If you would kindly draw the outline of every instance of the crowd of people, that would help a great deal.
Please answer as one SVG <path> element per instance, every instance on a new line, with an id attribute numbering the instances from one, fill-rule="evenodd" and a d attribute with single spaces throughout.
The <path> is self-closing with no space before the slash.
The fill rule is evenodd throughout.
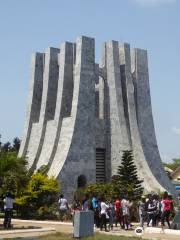
<path id="1" fill-rule="evenodd" d="M 82 202 L 76 199 L 74 201 L 71 208 L 72 214 L 73 216 L 75 213 L 75 211 L 83 210 L 84 211 L 92 210 L 94 213 L 94 222 L 95 226 L 101 230 L 109 231 L 113 229 L 113 227 L 119 225 L 122 229 L 127 230 L 132 228 L 131 219 L 131 208 L 134 204 L 128 200 L 128 199 L 124 194 L 122 196 L 113 200 L 108 200 L 103 197 L 99 198 L 94 197 L 90 199 L 86 195 Z M 152 227 L 159 226 L 164 227 L 166 221 L 169 228 L 171 228 L 170 221 L 170 217 L 172 218 L 174 215 L 174 206 L 172 196 L 165 192 L 162 198 L 157 195 L 153 195 L 149 194 L 148 196 L 142 196 L 141 200 L 137 204 L 137 210 L 139 222 L 140 227 L 145 228 L 145 222 L 147 227 L 152 226 Z M 61 195 L 59 202 L 59 208 L 61 217 L 65 214 L 69 207 L 65 198 Z"/>
<path id="2" fill-rule="evenodd" d="M 82 201 L 76 200 L 75 198 L 70 208 L 67 199 L 61 194 L 58 201 L 60 220 L 63 221 L 68 212 L 70 210 L 73 217 L 76 211 L 87 211 L 92 210 L 94 213 L 94 223 L 96 228 L 107 231 L 113 230 L 113 227 L 119 225 L 122 229 L 126 230 L 131 229 L 132 226 L 131 221 L 132 217 L 131 213 L 132 207 L 135 203 L 130 202 L 127 196 L 123 195 L 113 200 L 111 199 L 106 199 L 102 196 L 103 197 L 98 198 L 94 195 L 91 199 L 86 195 Z M 140 227 L 144 228 L 145 223 L 147 227 L 152 226 L 152 227 L 159 226 L 164 227 L 166 221 L 169 228 L 171 228 L 170 222 L 170 218 L 173 218 L 175 213 L 173 200 L 171 195 L 164 191 L 163 197 L 160 198 L 158 195 L 154 195 L 142 196 L 140 202 L 136 203 L 139 222 Z M 3 200 L 4 204 L 4 228 L 10 228 L 11 224 L 11 220 L 13 208 L 13 203 L 14 201 L 12 193 L 7 193 Z"/>
<path id="3" fill-rule="evenodd" d="M 149 226 L 156 227 L 154 226 L 159 226 L 159 223 L 163 228 L 165 225 L 165 221 L 166 221 L 169 228 L 171 228 L 170 223 L 170 217 L 173 218 L 174 214 L 174 206 L 172 198 L 173 197 L 166 192 L 165 191 L 162 198 L 161 198 L 157 195 L 149 195 L 148 199 L 147 200 L 144 196 L 139 203 L 139 206 L 138 211 L 139 209 L 139 214 L 140 226 L 143 227 L 144 227 L 144 223 L 146 219 L 147 223 L 147 227 Z"/>

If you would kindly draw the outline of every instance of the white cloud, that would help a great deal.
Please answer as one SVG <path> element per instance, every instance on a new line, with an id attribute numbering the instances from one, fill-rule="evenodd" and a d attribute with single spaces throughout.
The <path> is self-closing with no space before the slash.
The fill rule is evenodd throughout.
<path id="1" fill-rule="evenodd" d="M 180 128 L 174 127 L 172 127 L 171 130 L 175 133 L 180 135 Z"/>
<path id="2" fill-rule="evenodd" d="M 134 2 L 140 5 L 145 6 L 155 6 L 164 4 L 173 3 L 174 3 L 178 0 L 131 0 Z"/>

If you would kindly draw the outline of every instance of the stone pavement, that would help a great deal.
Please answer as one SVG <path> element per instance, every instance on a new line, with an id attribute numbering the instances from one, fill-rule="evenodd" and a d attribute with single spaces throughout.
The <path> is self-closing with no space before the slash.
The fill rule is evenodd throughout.
<path id="1" fill-rule="evenodd" d="M 73 228 L 72 223 L 63 223 L 55 221 L 41 221 L 23 220 L 14 219 L 12 220 L 13 228 L 18 228 L 22 227 L 26 228 L 27 227 L 31 227 L 35 228 L 35 227 L 40 228 L 32 232 L 26 231 L 25 233 L 24 230 L 20 233 L 15 230 L 11 230 L 12 233 L 9 233 L 9 230 L 7 234 L 1 234 L 1 230 L 0 233 L 0 239 L 3 238 L 3 239 L 7 238 L 26 237 L 36 237 L 42 235 L 52 234 L 56 232 L 69 233 L 73 233 Z M 42 230 L 44 229 L 39 229 L 41 228 L 45 228 L 45 229 L 49 228 L 52 230 L 46 231 Z M 2 218 L 1 220 L 0 218 L 0 224 L 4 223 L 3 222 Z"/>
<path id="2" fill-rule="evenodd" d="M 37 229 L 33 231 L 28 231 L 18 232 L 15 230 L 6 231 L 7 233 L 5 234 L 1 234 L 5 231 L 0 231 L 0 239 L 22 237 L 36 237 L 42 235 L 53 234 L 56 232 L 54 231 L 64 233 L 73 234 L 73 228 L 72 223 L 68 222 L 47 221 L 41 221 L 23 220 L 13 219 L 12 222 L 14 228 L 18 228 L 23 227 L 25 228 L 30 227 L 38 227 L 42 229 Z M 142 236 L 143 239 L 164 240 L 180 240 L 180 230 L 171 230 L 165 229 L 167 230 L 163 231 L 159 228 L 147 228 L 146 227 L 145 232 Z M 126 231 L 119 228 L 121 227 L 114 227 L 113 231 L 107 232 L 102 231 L 103 234 L 122 236 L 136 236 L 136 235 L 133 230 L 130 230 Z M 0 224 L 2 224 L 4 220 L 0 219 Z M 95 232 L 100 232 L 99 230 L 95 229 Z M 134 225 L 134 229 L 136 228 L 136 225 Z"/>

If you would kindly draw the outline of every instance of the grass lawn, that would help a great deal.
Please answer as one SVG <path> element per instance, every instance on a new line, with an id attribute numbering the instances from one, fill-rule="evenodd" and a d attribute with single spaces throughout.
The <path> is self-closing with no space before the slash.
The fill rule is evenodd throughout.
<path id="1" fill-rule="evenodd" d="M 95 236 L 94 237 L 80 238 L 82 240 L 139 240 L 142 238 L 131 237 L 117 236 L 113 236 L 102 234 L 95 234 Z M 35 238 L 24 238 L 24 240 L 26 239 L 27 240 L 69 240 L 76 239 L 72 237 L 72 235 L 67 234 L 55 233 L 57 234 L 48 235 Z M 17 238 L 13 240 L 20 240 L 20 239 L 22 240 L 22 238 Z"/>

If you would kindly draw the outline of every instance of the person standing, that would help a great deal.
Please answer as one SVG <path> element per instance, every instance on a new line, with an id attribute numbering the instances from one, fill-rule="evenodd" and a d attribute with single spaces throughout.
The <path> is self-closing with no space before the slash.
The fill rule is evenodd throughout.
<path id="1" fill-rule="evenodd" d="M 92 201 L 92 209 L 94 212 L 97 207 L 97 201 L 96 196 L 93 196 Z"/>
<path id="2" fill-rule="evenodd" d="M 100 224 L 99 217 L 99 212 L 100 214 L 99 210 L 98 203 L 96 196 L 93 196 L 92 200 L 92 204 L 90 205 L 92 205 L 92 209 L 94 212 L 94 223 L 97 229 L 98 227 L 99 229 Z"/>
<path id="3" fill-rule="evenodd" d="M 146 214 L 145 209 L 145 203 L 146 199 L 143 195 L 140 201 L 139 200 L 138 209 L 140 223 L 140 227 L 144 228 L 145 214 Z"/>
<path id="4" fill-rule="evenodd" d="M 147 209 L 147 216 L 148 214 L 147 224 L 148 228 L 152 223 L 153 228 L 155 225 L 155 215 L 157 208 L 157 207 L 153 201 L 152 197 L 151 197 L 148 202 Z"/>
<path id="5" fill-rule="evenodd" d="M 64 219 L 65 213 L 66 215 L 69 208 L 68 204 L 67 199 L 65 199 L 63 194 L 61 194 L 58 202 L 59 204 L 59 208 L 60 220 L 63 221 Z"/>
<path id="6" fill-rule="evenodd" d="M 115 214 L 115 208 L 113 202 L 113 201 L 110 200 L 109 205 L 108 213 L 109 219 L 109 230 L 113 230 L 113 226 Z"/>
<path id="7" fill-rule="evenodd" d="M 107 214 L 107 211 L 109 207 L 105 202 L 105 200 L 103 196 L 101 199 L 101 205 L 100 203 L 101 209 L 101 210 L 100 214 L 101 212 L 100 217 L 101 215 L 100 220 L 100 229 L 102 232 L 103 226 L 105 229 L 106 232 L 107 230 L 107 222 L 106 218 Z"/>
<path id="8" fill-rule="evenodd" d="M 87 194 L 86 194 L 82 202 L 82 211 L 89 211 L 89 206 L 90 206 L 89 202 L 89 198 Z"/>
<path id="9" fill-rule="evenodd" d="M 162 206 L 161 224 L 162 227 L 166 226 L 165 225 L 165 219 L 167 223 L 169 228 L 171 228 L 170 224 L 169 219 L 170 214 L 173 207 L 172 204 L 173 206 L 172 200 L 169 199 L 168 194 L 167 192 L 164 192 L 163 198 L 161 202 Z"/>
<path id="10" fill-rule="evenodd" d="M 121 202 L 122 211 L 123 219 L 123 226 L 125 230 L 128 230 L 130 227 L 130 223 L 129 219 L 130 215 L 129 207 L 130 209 L 130 204 L 127 198 L 124 196 Z"/>
<path id="11" fill-rule="evenodd" d="M 4 209 L 5 213 L 4 218 L 4 228 L 10 228 L 11 226 L 11 221 L 13 210 L 13 206 L 14 200 L 12 195 L 9 191 L 6 196 L 3 201 L 4 201 Z"/>
<path id="12" fill-rule="evenodd" d="M 74 197 L 71 209 L 71 213 L 73 222 L 73 227 L 74 225 L 74 219 L 75 213 L 76 211 L 80 211 L 82 208 L 81 203 L 74 195 Z"/>
<path id="13" fill-rule="evenodd" d="M 161 219 L 161 202 L 158 195 L 154 195 L 153 198 L 153 203 L 154 203 L 156 207 L 155 216 L 154 215 L 155 219 L 155 226 L 158 226 Z"/>
<path id="14" fill-rule="evenodd" d="M 123 226 L 122 225 L 122 218 L 121 214 L 122 216 L 121 212 L 122 214 L 121 206 L 121 202 L 120 198 L 116 198 L 116 200 L 114 204 L 115 208 L 115 224 L 117 228 L 117 223 L 119 223 L 122 229 Z"/>
<path id="15" fill-rule="evenodd" d="M 100 228 L 101 220 L 101 216 L 100 218 L 101 214 L 101 202 L 99 198 L 97 200 L 97 206 L 95 212 L 96 218 L 96 222 L 95 223 L 97 228 Z"/>

